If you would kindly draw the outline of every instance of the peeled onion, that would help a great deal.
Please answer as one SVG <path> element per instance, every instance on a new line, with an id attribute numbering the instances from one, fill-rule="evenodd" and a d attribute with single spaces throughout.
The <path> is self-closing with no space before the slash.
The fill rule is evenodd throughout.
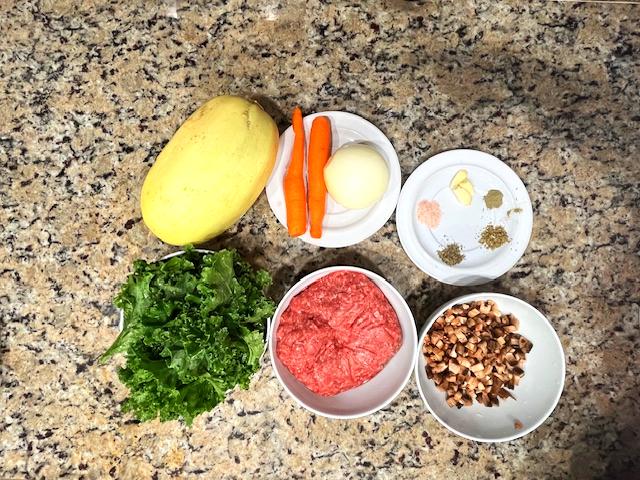
<path id="1" fill-rule="evenodd" d="M 324 169 L 324 177 L 327 191 L 336 202 L 349 209 L 359 209 L 369 207 L 381 199 L 387 188 L 389 181 L 389 171 L 386 161 L 376 149 L 366 144 L 350 144 L 340 148 L 332 155 Z"/>

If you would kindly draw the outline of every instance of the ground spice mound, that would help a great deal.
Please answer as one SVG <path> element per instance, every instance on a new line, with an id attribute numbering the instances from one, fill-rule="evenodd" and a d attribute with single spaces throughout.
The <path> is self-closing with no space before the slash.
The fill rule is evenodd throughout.
<path id="1" fill-rule="evenodd" d="M 498 190 L 493 189 L 488 191 L 488 193 L 483 197 L 485 205 L 489 209 L 493 209 L 501 207 L 503 202 L 503 196 L 502 192 Z"/>

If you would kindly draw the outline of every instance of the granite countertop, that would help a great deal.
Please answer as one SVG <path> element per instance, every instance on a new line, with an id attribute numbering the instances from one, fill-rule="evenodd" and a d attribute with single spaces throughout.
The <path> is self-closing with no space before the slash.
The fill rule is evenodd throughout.
<path id="1" fill-rule="evenodd" d="M 640 476 L 640 357 L 640 189 L 640 63 L 640 5 L 478 0 L 409 2 L 394 0 L 358 7 L 359 2 L 215 2 L 179 2 L 177 11 L 169 1 L 5 1 L 0 7 L 0 157 L 0 479 L 77 478 L 95 479 L 232 478 L 631 478 Z M 464 288 L 442 285 L 418 271 L 401 249 L 393 219 L 373 237 L 352 248 L 325 251 L 288 238 L 262 196 L 237 226 L 207 246 L 233 245 L 277 278 L 272 294 L 276 299 L 303 274 L 321 266 L 345 262 L 377 269 L 405 295 L 420 325 L 438 304 L 464 292 L 486 290 L 509 293 L 528 301 L 547 314 L 565 347 L 567 371 L 565 391 L 552 417 L 531 435 L 506 444 L 481 444 L 454 436 L 426 412 L 413 381 L 388 408 L 361 420 L 333 421 L 309 414 L 283 392 L 267 359 L 247 391 L 234 391 L 223 404 L 188 427 L 179 421 L 139 423 L 119 409 L 126 392 L 117 379 L 115 365 L 98 366 L 96 359 L 116 337 L 117 315 L 111 300 L 136 258 L 155 259 L 175 250 L 154 238 L 141 222 L 138 196 L 144 174 L 177 127 L 202 101 L 225 92 L 257 98 L 283 128 L 295 104 L 307 112 L 327 109 L 353 111 L 376 123 L 393 142 L 401 160 L 403 179 L 432 154 L 460 146 L 490 152 L 510 165 L 526 183 L 534 208 L 534 233 L 525 255 L 509 273 L 485 287 Z"/>

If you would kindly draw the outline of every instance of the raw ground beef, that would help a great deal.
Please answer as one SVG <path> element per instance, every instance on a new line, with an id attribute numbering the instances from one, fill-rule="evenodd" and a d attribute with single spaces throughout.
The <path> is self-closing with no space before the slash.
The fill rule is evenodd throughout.
<path id="1" fill-rule="evenodd" d="M 363 384 L 379 373 L 400 347 L 402 340 L 402 333 L 396 313 L 381 290 L 364 274 L 350 271 L 338 271 L 322 277 L 293 298 L 281 317 L 277 331 L 277 343 L 276 354 L 280 360 L 298 380 L 315 393 L 325 396 L 332 396 Z"/>

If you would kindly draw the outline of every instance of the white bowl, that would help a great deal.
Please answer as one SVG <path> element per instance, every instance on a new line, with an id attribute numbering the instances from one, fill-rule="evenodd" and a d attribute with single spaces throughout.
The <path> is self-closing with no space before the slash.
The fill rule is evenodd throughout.
<path id="1" fill-rule="evenodd" d="M 373 413 L 389 404 L 402 390 L 410 378 L 417 352 L 417 334 L 413 316 L 407 304 L 398 291 L 380 276 L 367 270 L 350 266 L 334 266 L 315 271 L 305 277 L 286 293 L 275 312 L 269 337 L 269 351 L 275 374 L 287 392 L 303 407 L 319 415 L 331 418 L 344 419 L 358 418 Z M 362 273 L 372 280 L 385 295 L 396 312 L 402 330 L 403 338 L 401 347 L 380 373 L 363 385 L 337 395 L 329 397 L 322 396 L 313 392 L 296 379 L 290 371 L 281 363 L 276 354 L 277 342 L 276 334 L 280 317 L 294 297 L 320 278 L 334 272 L 344 270 Z"/>
<path id="2" fill-rule="evenodd" d="M 556 332 L 543 314 L 524 301 L 507 295 L 494 293 L 476 293 L 453 299 L 434 312 L 421 331 L 415 371 L 416 379 L 420 394 L 427 407 L 437 420 L 452 432 L 469 439 L 484 442 L 496 442 L 509 441 L 523 436 L 540 426 L 551 414 L 558 402 L 563 389 L 565 376 L 565 360 L 562 346 Z M 500 406 L 486 407 L 475 401 L 472 406 L 459 408 L 449 407 L 446 402 L 445 393 L 437 389 L 433 381 L 427 378 L 422 346 L 426 334 L 436 319 L 450 307 L 457 304 L 490 299 L 495 301 L 501 312 L 513 314 L 521 323 L 517 332 L 532 342 L 534 348 L 527 354 L 524 368 L 525 374 L 519 384 L 511 392 L 516 399 L 500 400 Z M 516 421 L 521 422 L 522 428 L 516 429 L 514 425 Z"/>

